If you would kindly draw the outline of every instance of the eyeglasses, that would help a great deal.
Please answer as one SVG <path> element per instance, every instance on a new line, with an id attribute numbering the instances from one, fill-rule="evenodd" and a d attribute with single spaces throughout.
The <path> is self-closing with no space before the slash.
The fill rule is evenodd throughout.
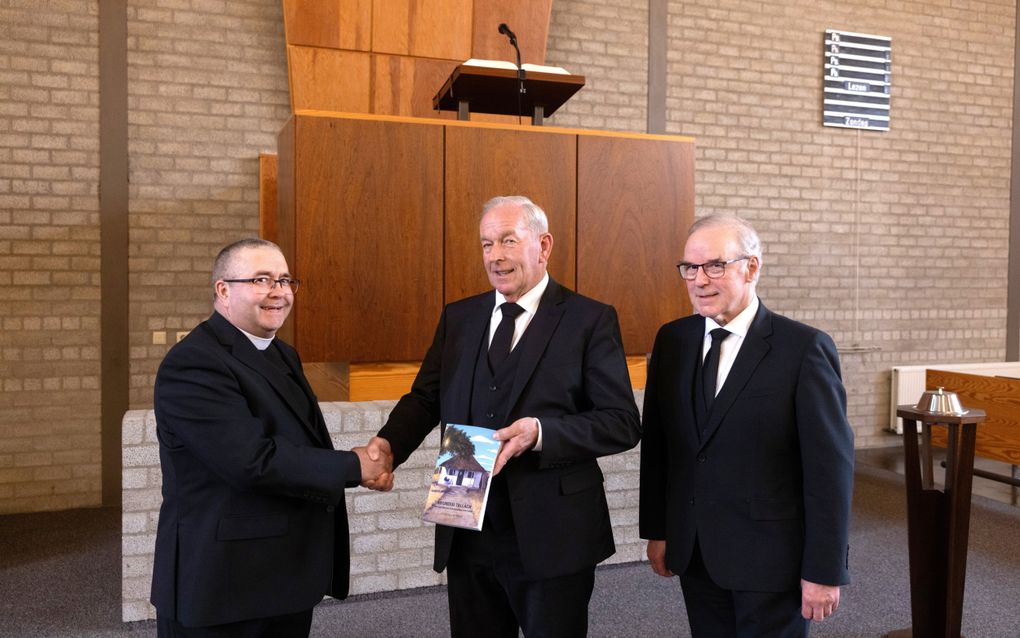
<path id="1" fill-rule="evenodd" d="M 727 265 L 750 258 L 750 256 L 743 256 L 727 261 L 713 261 L 700 264 L 691 264 L 683 262 L 677 264 L 677 268 L 682 278 L 687 281 L 692 281 L 696 279 L 698 270 L 700 267 L 707 277 L 713 279 L 723 277 Z"/>
<path id="2" fill-rule="evenodd" d="M 300 284 L 300 280 L 284 277 L 277 280 L 267 276 L 261 276 L 259 277 L 236 279 L 222 279 L 226 283 L 247 283 L 253 285 L 259 292 L 266 293 L 270 293 L 278 284 L 284 292 L 296 293 Z"/>

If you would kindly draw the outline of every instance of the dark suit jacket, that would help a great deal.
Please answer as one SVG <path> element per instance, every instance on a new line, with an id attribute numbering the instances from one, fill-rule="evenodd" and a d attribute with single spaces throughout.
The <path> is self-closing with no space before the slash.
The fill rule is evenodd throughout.
<path id="1" fill-rule="evenodd" d="M 312 407 L 312 419 L 289 399 L 284 374 L 275 371 L 247 337 L 216 312 L 168 352 L 157 374 L 154 399 L 163 481 L 151 599 L 159 614 L 188 626 L 204 626 L 310 610 L 326 594 L 343 598 L 348 591 L 349 557 L 344 488 L 360 482 L 360 464 L 355 453 L 334 451 L 315 397 L 305 379 L 297 353 L 278 339 L 273 342 L 295 374 Z"/>
<path id="2" fill-rule="evenodd" d="M 525 415 L 541 419 L 543 442 L 542 452 L 529 451 L 509 462 L 504 469 L 521 557 L 530 578 L 551 578 L 593 566 L 615 551 L 601 472 L 595 458 L 632 448 L 640 437 L 640 423 L 624 355 L 616 312 L 612 307 L 577 294 L 550 280 L 536 313 L 518 347 L 523 348 L 511 392 L 507 424 Z M 492 291 L 446 305 L 430 347 L 410 392 L 399 401 L 379 435 L 391 442 L 397 464 L 404 462 L 438 423 L 468 423 L 476 358 L 489 329 L 496 294 Z M 434 568 L 440 572 L 446 567 L 454 528 L 437 526 Z"/>
<path id="3" fill-rule="evenodd" d="M 853 471 L 853 435 L 846 416 L 846 400 L 835 346 L 826 333 L 775 314 L 761 305 L 734 363 L 713 404 L 703 434 L 698 431 L 692 399 L 694 379 L 702 354 L 705 318 L 695 315 L 665 324 L 658 333 L 648 371 L 643 418 L 640 488 L 640 535 L 646 539 L 666 540 L 666 565 L 677 575 L 686 571 L 696 536 L 708 571 L 720 586 L 732 590 L 783 591 L 799 587 L 799 578 L 829 586 L 848 583 L 847 558 Z"/>

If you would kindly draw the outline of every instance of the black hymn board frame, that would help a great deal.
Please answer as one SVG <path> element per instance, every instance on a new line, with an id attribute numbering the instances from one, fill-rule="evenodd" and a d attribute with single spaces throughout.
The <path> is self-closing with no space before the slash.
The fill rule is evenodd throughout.
<path id="1" fill-rule="evenodd" d="M 891 53 L 891 37 L 861 34 L 830 29 L 825 32 L 823 83 L 824 87 L 823 126 L 889 131 L 890 123 Z"/>

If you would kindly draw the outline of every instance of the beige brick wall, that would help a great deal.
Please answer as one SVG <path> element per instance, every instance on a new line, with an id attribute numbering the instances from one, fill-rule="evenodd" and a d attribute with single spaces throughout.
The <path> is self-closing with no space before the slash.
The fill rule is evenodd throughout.
<path id="1" fill-rule="evenodd" d="M 889 368 L 895 364 L 941 361 L 992 361 L 1004 358 L 1009 208 L 1009 182 L 1015 1 L 930 0 L 924 3 L 687 0 L 669 3 L 668 131 L 696 137 L 696 203 L 699 214 L 736 210 L 757 224 L 766 246 L 760 295 L 772 309 L 828 330 L 841 348 L 851 416 L 859 447 L 887 443 L 889 437 L 881 431 L 889 400 Z M 885 133 L 821 127 L 822 41 L 827 27 L 892 37 L 891 131 Z"/>
<path id="2" fill-rule="evenodd" d="M 697 138 L 696 193 L 698 212 L 737 210 L 759 225 L 767 247 L 761 295 L 769 307 L 831 331 L 841 349 L 858 446 L 887 444 L 888 370 L 893 364 L 1001 359 L 1004 355 L 1008 215 L 1015 1 L 947 0 L 891 4 L 875 0 L 812 3 L 739 0 L 678 0 L 668 4 L 667 130 Z M 10 309 L 0 321 L 0 512 L 64 508 L 99 504 L 98 209 L 97 0 L 10 0 L 0 4 L 0 290 Z M 130 398 L 132 407 L 149 407 L 153 374 L 168 346 L 153 345 L 153 332 L 170 336 L 190 328 L 210 312 L 206 276 L 215 250 L 232 239 L 257 232 L 257 152 L 271 149 L 289 110 L 280 2 L 264 0 L 128 0 L 130 204 Z M 647 2 L 639 0 L 558 0 L 553 3 L 547 61 L 588 77 L 588 85 L 550 122 L 559 125 L 643 132 L 647 113 Z M 884 134 L 821 127 L 821 45 L 826 27 L 893 37 L 892 130 Z"/>
<path id="3" fill-rule="evenodd" d="M 553 0 L 550 21 L 546 63 L 564 68 L 573 73 L 585 76 L 586 86 L 549 119 L 551 125 L 597 129 L 642 132 L 646 129 L 647 110 L 648 0 L 601 0 L 595 1 Z"/>
<path id="4" fill-rule="evenodd" d="M 277 0 L 214 0 L 182 2 L 178 0 L 129 0 L 128 5 L 128 69 L 130 192 L 130 284 L 131 406 L 149 406 L 155 372 L 168 346 L 153 344 L 153 333 L 168 334 L 172 344 L 178 331 L 187 331 L 211 313 L 211 290 L 207 277 L 217 251 L 230 241 L 258 234 L 258 152 L 276 150 L 276 135 L 290 113 L 283 31 L 282 3 Z"/>
<path id="5" fill-rule="evenodd" d="M 380 493 L 358 488 L 347 491 L 346 500 L 350 526 L 351 568 L 351 594 L 359 594 L 415 588 L 445 583 L 445 576 L 433 572 L 434 526 L 420 521 L 439 446 L 438 427 L 397 471 L 393 492 Z M 123 426 L 124 459 L 122 531 L 122 617 L 126 622 L 154 618 L 156 612 L 149 602 L 154 546 L 159 511 L 161 478 L 154 415 L 151 410 L 132 410 L 125 415 Z M 606 562 L 633 562 L 642 559 L 645 545 L 637 531 L 639 453 L 637 449 L 598 461 L 606 476 L 606 488 L 618 553 Z M 379 430 L 395 401 L 320 404 L 335 447 L 344 450 L 363 443 Z M 643 399 L 643 391 L 635 394 L 639 405 Z"/>
<path id="6" fill-rule="evenodd" d="M 12 0 L 0 3 L 0 298 L 5 308 L 0 324 L 0 513 L 94 506 L 100 503 L 99 388 L 99 289 L 97 1 L 75 0 L 52 1 Z"/>

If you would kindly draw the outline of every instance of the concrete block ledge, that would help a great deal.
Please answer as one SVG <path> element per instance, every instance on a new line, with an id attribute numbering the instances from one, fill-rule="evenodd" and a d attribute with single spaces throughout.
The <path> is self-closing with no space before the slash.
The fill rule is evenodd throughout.
<path id="1" fill-rule="evenodd" d="M 432 571 L 432 525 L 421 521 L 421 512 L 439 445 L 438 427 L 397 472 L 393 492 L 381 494 L 359 488 L 348 491 L 346 501 L 350 520 L 352 556 L 351 595 L 431 586 L 445 583 L 445 576 Z M 155 533 L 161 501 L 159 459 L 153 410 L 130 410 L 123 416 L 122 435 L 124 486 L 122 497 L 122 618 L 125 622 L 155 619 L 155 610 L 149 602 Z M 625 453 L 599 460 L 606 477 L 606 487 L 613 520 L 617 552 L 607 563 L 630 562 L 644 559 L 644 543 L 636 535 L 638 475 L 638 447 Z M 345 449 L 364 444 L 379 430 L 396 401 L 367 401 L 363 402 L 324 402 L 320 404 L 335 447 Z M 643 399 L 643 389 L 635 392 L 639 407 Z"/>

